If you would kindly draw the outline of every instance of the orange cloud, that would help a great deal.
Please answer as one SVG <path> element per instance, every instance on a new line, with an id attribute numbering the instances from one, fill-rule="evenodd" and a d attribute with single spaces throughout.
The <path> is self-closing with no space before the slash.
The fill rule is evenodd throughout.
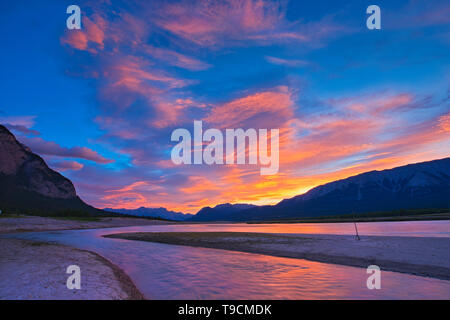
<path id="1" fill-rule="evenodd" d="M 189 74 L 212 67 L 193 56 L 199 48 L 179 52 L 146 44 L 149 38 L 163 32 L 170 35 L 171 49 L 192 44 L 211 47 L 253 41 L 259 44 L 283 41 L 310 42 L 336 32 L 340 27 L 327 18 L 315 23 L 303 24 L 298 21 L 290 22 L 286 18 L 284 1 L 241 0 L 213 1 L 181 1 L 175 4 L 167 2 L 135 16 L 121 12 L 108 12 L 108 21 L 105 13 L 99 12 L 83 19 L 83 30 L 67 31 L 61 42 L 73 48 L 90 52 L 95 61 L 94 70 L 89 70 L 100 82 L 100 97 L 108 113 L 96 119 L 110 135 L 121 139 L 120 150 L 129 155 L 134 166 L 151 164 L 151 169 L 165 169 L 163 175 L 174 175 L 176 183 L 157 185 L 140 176 L 132 183 L 109 190 L 103 200 L 104 206 L 132 208 L 140 206 L 162 206 L 175 210 L 194 212 L 204 206 L 227 202 L 249 202 L 259 204 L 267 204 L 300 194 L 317 185 L 370 170 L 388 168 L 412 162 L 448 156 L 448 149 L 436 146 L 449 142 L 450 121 L 448 114 L 424 120 L 409 113 L 424 107 L 417 96 L 409 92 L 381 92 L 325 101 L 326 112 L 309 114 L 308 109 L 296 104 L 295 91 L 283 86 L 251 92 L 227 102 L 213 105 L 207 102 L 197 102 L 187 90 L 192 81 L 180 78 L 177 73 Z M 153 145 L 148 141 L 136 147 L 137 143 L 127 143 L 161 138 L 156 133 L 171 126 L 191 122 L 193 113 L 214 128 L 280 128 L 280 172 L 274 176 L 261 176 L 257 166 L 224 166 L 218 167 L 196 166 L 176 167 L 167 159 L 158 158 L 149 156 L 143 149 Z M 91 159 L 100 163 L 110 163 L 100 155 L 81 148 L 69 150 L 47 146 L 50 154 L 69 154 Z M 143 100 L 150 112 L 141 118 L 128 118 L 123 114 Z M 292 66 L 305 65 L 304 61 L 265 56 L 270 63 Z M 418 122 L 410 123 L 410 118 L 416 118 Z M 149 135 L 142 134 L 144 130 L 151 131 Z"/>
<path id="2" fill-rule="evenodd" d="M 439 123 L 439 127 L 445 132 L 450 132 L 450 114 L 446 114 L 446 115 L 441 116 L 438 121 Z"/>
<path id="3" fill-rule="evenodd" d="M 217 183 L 213 182 L 205 177 L 199 176 L 190 176 L 189 179 L 189 186 L 180 188 L 180 191 L 187 194 L 195 194 L 199 193 L 203 191 L 207 191 L 216 190 L 220 189 L 220 188 Z"/>
<path id="4" fill-rule="evenodd" d="M 263 128 L 278 128 L 284 125 L 289 119 L 293 117 L 293 110 L 294 104 L 292 96 L 287 87 L 283 86 L 271 90 L 260 92 L 243 97 L 224 104 L 213 107 L 209 114 L 204 120 L 211 124 L 221 128 L 238 128 L 242 127 Z"/>
<path id="5" fill-rule="evenodd" d="M 143 181 L 140 181 L 133 183 L 120 189 L 116 190 L 111 190 L 107 192 L 114 192 L 118 193 L 122 192 L 126 192 L 134 190 L 138 187 L 144 186 L 148 186 L 149 185 L 148 182 Z"/>
<path id="6" fill-rule="evenodd" d="M 436 148 L 435 144 L 449 143 L 448 127 L 449 117 L 445 115 L 411 126 L 409 131 L 398 131 L 396 123 L 386 119 L 386 114 L 394 109 L 407 114 L 411 110 L 402 108 L 406 104 L 411 103 L 418 98 L 410 94 L 377 97 L 377 102 L 367 100 L 364 105 L 377 105 L 382 107 L 375 113 L 369 108 L 364 108 L 364 112 L 356 117 L 350 117 L 344 112 L 304 120 L 294 119 L 283 123 L 284 139 L 280 151 L 280 173 L 274 176 L 260 176 L 258 171 L 249 167 L 225 166 L 218 174 L 217 170 L 209 173 L 206 167 L 202 176 L 196 176 L 194 184 L 190 187 L 180 189 L 183 194 L 196 195 L 198 199 L 206 200 L 207 205 L 212 206 L 219 203 L 229 202 L 233 203 L 246 202 L 257 204 L 273 204 L 279 201 L 305 192 L 315 186 L 372 170 L 381 170 L 412 163 L 448 156 L 448 150 Z M 242 119 L 250 119 L 259 111 L 263 113 L 277 108 L 270 103 L 271 99 L 257 99 L 262 96 L 257 94 L 234 100 L 213 110 L 209 119 L 221 119 L 228 125 L 239 124 L 239 117 L 234 115 L 232 111 L 242 110 Z M 259 108 L 255 105 L 247 109 L 241 101 L 246 101 L 250 106 L 252 101 L 267 101 L 266 105 Z M 200 209 L 193 201 L 184 210 Z M 337 109 L 346 111 L 346 107 L 340 105 Z M 307 130 L 308 134 L 302 135 L 302 130 Z M 286 109 L 281 108 L 281 114 Z M 177 203 L 178 208 L 183 204 Z"/>

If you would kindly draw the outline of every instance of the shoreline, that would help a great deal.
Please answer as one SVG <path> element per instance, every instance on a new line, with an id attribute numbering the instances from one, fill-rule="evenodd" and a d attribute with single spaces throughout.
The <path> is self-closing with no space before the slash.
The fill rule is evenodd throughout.
<path id="1" fill-rule="evenodd" d="M 82 251 L 87 252 L 96 256 L 98 259 L 100 261 L 111 268 L 114 274 L 121 285 L 122 289 L 128 296 L 128 300 L 147 300 L 141 291 L 137 287 L 130 277 L 119 267 L 107 259 L 100 255 L 92 251 L 88 250 L 76 249 Z"/>
<path id="2" fill-rule="evenodd" d="M 0 216 L 0 234 L 4 234 L 28 232 L 55 231 L 70 230 L 80 230 L 106 228 L 114 228 L 134 226 L 161 225 L 177 224 L 177 222 L 137 218 L 121 217 L 102 217 L 97 220 L 92 221 L 74 218 L 66 219 L 62 219 L 47 217 L 20 215 L 22 216 Z"/>
<path id="3" fill-rule="evenodd" d="M 301 224 L 312 223 L 353 223 L 376 222 L 399 222 L 422 221 L 441 221 L 450 220 L 450 213 L 431 213 L 433 214 L 419 215 L 389 216 L 379 217 L 338 217 L 316 218 L 294 219 L 278 220 L 256 221 L 248 221 L 244 223 L 251 224 L 293 224 L 297 223 Z"/>
<path id="4" fill-rule="evenodd" d="M 117 266 L 97 253 L 87 250 L 79 249 L 69 246 L 38 241 L 0 238 L 0 253 L 2 260 L 0 267 L 0 300 L 115 300 L 146 300 L 145 296 L 141 293 L 129 276 Z M 79 265 L 81 272 L 81 290 L 69 290 L 66 286 L 67 279 L 70 275 L 66 273 L 67 265 Z"/>
<path id="5" fill-rule="evenodd" d="M 96 299 L 142 300 L 146 299 L 129 276 L 119 267 L 104 257 L 95 252 L 64 245 L 48 242 L 20 239 L 1 236 L 13 233 L 67 230 L 76 230 L 100 228 L 111 228 L 138 225 L 144 225 L 167 224 L 163 221 L 132 218 L 104 218 L 94 221 L 88 221 L 73 219 L 54 219 L 45 217 L 23 216 L 0 217 L 0 296 L 0 300 L 39 299 L 72 299 L 83 300 Z M 81 269 L 82 281 L 82 290 L 68 290 L 64 284 L 69 275 L 65 273 L 67 266 L 72 264 L 79 265 Z"/>
<path id="6" fill-rule="evenodd" d="M 327 235 L 311 235 L 250 233 L 242 232 L 162 232 L 160 233 L 128 233 L 107 235 L 103 237 L 112 238 L 117 238 L 135 241 L 144 241 L 168 244 L 243 252 L 267 255 L 277 257 L 301 259 L 325 263 L 365 268 L 371 265 L 378 265 L 382 270 L 440 279 L 450 281 L 450 238 L 389 237 L 385 236 L 365 236 L 359 241 L 355 240 L 353 236 Z"/>

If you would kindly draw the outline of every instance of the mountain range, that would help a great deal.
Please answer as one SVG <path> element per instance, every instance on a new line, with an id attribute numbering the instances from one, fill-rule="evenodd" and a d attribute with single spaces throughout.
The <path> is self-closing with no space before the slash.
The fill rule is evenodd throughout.
<path id="1" fill-rule="evenodd" d="M 314 217 L 358 213 L 415 209 L 450 208 L 450 158 L 443 159 L 407 165 L 381 171 L 372 171 L 329 183 L 313 188 L 307 193 L 283 200 L 275 205 L 243 207 L 239 210 L 239 205 L 225 205 L 212 208 L 203 208 L 189 220 L 194 221 L 213 221 L 218 220 L 237 221 L 270 220 L 293 218 Z"/>
<path id="2" fill-rule="evenodd" d="M 192 214 L 184 214 L 180 212 L 169 211 L 165 208 L 151 208 L 141 207 L 137 209 L 116 209 L 108 208 L 102 209 L 109 212 L 125 214 L 134 216 L 147 217 L 160 218 L 170 220 L 183 221 L 192 217 Z"/>
<path id="3" fill-rule="evenodd" d="M 247 204 L 221 204 L 214 207 L 204 207 L 194 215 L 171 211 L 164 208 L 114 209 L 100 210 L 88 205 L 79 198 L 72 182 L 61 174 L 49 168 L 43 159 L 18 141 L 6 127 L 0 125 L 0 210 L 5 212 L 53 215 L 66 215 L 70 212 L 80 212 L 92 215 L 104 214 L 107 212 L 137 216 L 189 221 L 244 221 L 269 220 L 324 216 L 410 209 L 450 209 L 450 158 L 418 163 L 380 171 L 371 171 L 316 187 L 304 194 L 283 200 L 276 205 L 258 206 Z"/>
<path id="4" fill-rule="evenodd" d="M 231 204 L 227 203 L 225 204 L 221 204 L 214 207 L 204 207 L 194 215 L 187 220 L 190 221 L 226 221 L 235 216 L 239 214 L 241 211 L 249 209 L 256 208 L 257 206 L 249 204 Z"/>

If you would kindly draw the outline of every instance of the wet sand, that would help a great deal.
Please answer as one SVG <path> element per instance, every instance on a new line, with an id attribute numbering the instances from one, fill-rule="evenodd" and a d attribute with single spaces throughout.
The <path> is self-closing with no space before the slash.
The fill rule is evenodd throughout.
<path id="1" fill-rule="evenodd" d="M 126 233 L 109 235 L 105 237 L 179 245 L 229 250 L 291 258 L 304 259 L 321 262 L 366 268 L 371 265 L 377 265 L 383 270 L 436 278 L 450 281 L 450 238 L 402 237 L 376 236 L 364 236 L 358 241 L 353 236 L 337 235 L 320 235 L 276 234 L 232 232 L 163 232 L 161 233 Z"/>

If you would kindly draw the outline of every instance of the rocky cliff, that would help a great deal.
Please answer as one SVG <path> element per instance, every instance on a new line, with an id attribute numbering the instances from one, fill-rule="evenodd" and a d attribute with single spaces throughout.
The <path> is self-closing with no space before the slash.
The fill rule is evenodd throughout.
<path id="1" fill-rule="evenodd" d="M 39 156 L 35 154 L 27 147 L 21 144 L 9 130 L 0 124 L 0 209 L 6 212 L 15 212 L 32 213 L 36 212 L 43 213 L 43 211 L 54 212 L 65 211 L 69 210 L 93 212 L 97 210 L 87 205 L 77 196 L 75 188 L 71 181 L 55 171 L 49 168 L 43 159 Z"/>

